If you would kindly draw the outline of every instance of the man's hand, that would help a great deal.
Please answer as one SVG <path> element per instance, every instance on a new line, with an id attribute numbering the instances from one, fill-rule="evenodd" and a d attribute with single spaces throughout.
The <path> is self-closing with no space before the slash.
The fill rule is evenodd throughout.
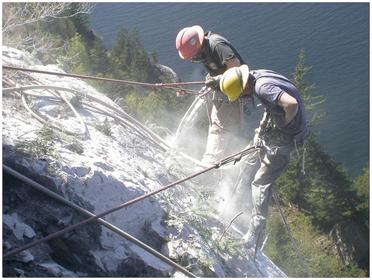
<path id="1" fill-rule="evenodd" d="M 205 83 L 206 86 L 211 88 L 214 89 L 215 89 L 219 88 L 219 83 L 221 76 L 222 75 L 214 76 L 210 76 L 210 74 L 207 74 L 206 78 Z"/>

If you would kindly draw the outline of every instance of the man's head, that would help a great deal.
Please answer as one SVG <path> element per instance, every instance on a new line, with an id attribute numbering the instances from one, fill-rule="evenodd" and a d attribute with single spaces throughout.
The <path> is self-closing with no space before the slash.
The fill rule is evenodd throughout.
<path id="1" fill-rule="evenodd" d="M 248 89 L 249 71 L 249 67 L 245 64 L 238 67 L 232 67 L 225 71 L 222 75 L 220 79 L 219 85 L 220 89 L 228 98 L 230 102 L 237 100 L 242 94 L 242 93 Z"/>
<path id="2" fill-rule="evenodd" d="M 187 60 L 195 61 L 201 51 L 204 39 L 204 32 L 201 26 L 197 25 L 190 27 L 186 27 L 180 30 L 176 38 L 176 47 L 181 58 Z"/>

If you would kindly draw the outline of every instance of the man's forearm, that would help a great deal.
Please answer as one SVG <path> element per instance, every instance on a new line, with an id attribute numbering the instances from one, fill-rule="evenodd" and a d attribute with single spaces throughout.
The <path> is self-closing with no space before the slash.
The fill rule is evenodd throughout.
<path id="1" fill-rule="evenodd" d="M 296 116 L 298 109 L 298 105 L 296 104 L 292 104 L 283 108 L 285 112 L 285 121 L 286 121 L 285 125 L 289 124 L 294 118 Z"/>
<path id="2" fill-rule="evenodd" d="M 278 102 L 278 105 L 282 107 L 285 113 L 285 125 L 286 125 L 294 118 L 297 113 L 298 109 L 298 104 L 296 99 L 287 93 L 285 91 L 281 96 Z"/>

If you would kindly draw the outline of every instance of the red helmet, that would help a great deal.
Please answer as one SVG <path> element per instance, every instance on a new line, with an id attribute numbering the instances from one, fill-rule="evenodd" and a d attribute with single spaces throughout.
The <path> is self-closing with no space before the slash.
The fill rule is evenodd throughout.
<path id="1" fill-rule="evenodd" d="M 178 34 L 176 38 L 176 47 L 178 51 L 179 55 L 182 59 L 191 60 L 192 57 L 196 55 L 201 48 L 204 38 L 204 32 L 201 26 L 197 25 L 195 25 L 195 26 L 183 28 Z"/>

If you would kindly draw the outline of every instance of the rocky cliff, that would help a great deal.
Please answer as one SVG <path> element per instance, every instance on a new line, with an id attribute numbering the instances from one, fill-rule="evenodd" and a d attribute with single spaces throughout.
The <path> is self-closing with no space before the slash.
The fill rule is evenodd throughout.
<path id="1" fill-rule="evenodd" d="M 18 172 L 78 206 L 94 214 L 98 214 L 191 174 L 196 167 L 194 163 L 184 158 L 130 117 L 115 103 L 82 80 L 35 73 L 3 70 L 2 126 L 3 159 L 3 254 L 88 218 L 76 210 L 35 189 L 28 183 L 8 173 L 4 168 L 9 168 Z M 252 253 L 236 245 L 236 234 L 230 232 L 224 233 L 226 226 L 218 219 L 209 206 L 209 196 L 194 179 L 105 216 L 104 220 L 151 247 L 197 276 L 208 277 L 286 277 L 262 252 L 258 252 L 256 261 L 252 261 Z M 182 274 L 177 269 L 125 238 L 96 222 L 92 222 L 15 255 L 3 259 L 3 277 L 174 277 Z M 45 70 L 64 72 L 54 65 L 43 65 L 29 55 L 17 50 L 3 47 L 2 64 Z"/>

